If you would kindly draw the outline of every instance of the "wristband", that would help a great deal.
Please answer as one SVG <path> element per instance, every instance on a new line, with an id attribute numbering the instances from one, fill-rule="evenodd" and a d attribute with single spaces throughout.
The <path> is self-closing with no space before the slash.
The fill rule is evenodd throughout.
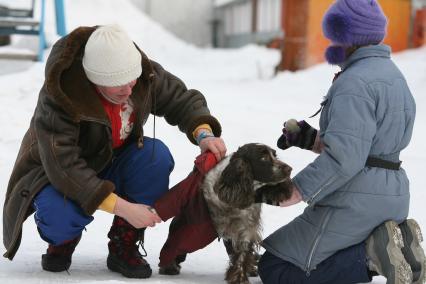
<path id="1" fill-rule="evenodd" d="M 200 144 L 201 140 L 205 139 L 203 138 L 211 137 L 215 137 L 214 135 L 208 132 L 204 131 L 202 132 L 197 136 L 196 141 L 198 145 Z"/>

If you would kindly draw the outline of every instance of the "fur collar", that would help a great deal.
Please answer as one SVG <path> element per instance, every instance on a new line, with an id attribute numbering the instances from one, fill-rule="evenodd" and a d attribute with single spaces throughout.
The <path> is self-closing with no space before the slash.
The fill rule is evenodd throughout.
<path id="1" fill-rule="evenodd" d="M 87 78 L 82 66 L 82 59 L 84 52 L 84 48 L 88 39 L 92 33 L 97 27 L 79 27 L 66 36 L 59 40 L 53 47 L 46 64 L 45 75 L 45 84 L 47 91 L 46 95 L 50 97 L 65 111 L 72 117 L 73 121 L 78 122 L 82 119 L 108 123 L 108 118 L 97 95 L 93 84 Z M 154 75 L 153 69 L 147 56 L 136 46 L 142 55 L 142 66 L 143 72 L 133 90 L 132 99 L 136 106 L 141 105 L 143 101 L 146 101 Z"/>

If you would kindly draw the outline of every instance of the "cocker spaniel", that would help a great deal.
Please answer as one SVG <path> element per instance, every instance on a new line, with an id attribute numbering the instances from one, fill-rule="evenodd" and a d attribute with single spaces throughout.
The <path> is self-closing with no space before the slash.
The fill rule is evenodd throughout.
<path id="1" fill-rule="evenodd" d="M 261 240 L 261 203 L 277 205 L 282 201 L 290 198 L 292 185 L 290 177 L 291 167 L 278 159 L 274 150 L 264 144 L 252 143 L 240 147 L 237 151 L 226 157 L 207 174 L 202 184 L 201 188 L 211 216 L 219 237 L 223 238 L 230 258 L 229 266 L 225 278 L 228 283 L 234 284 L 249 283 L 248 276 L 257 273 L 257 252 Z"/>

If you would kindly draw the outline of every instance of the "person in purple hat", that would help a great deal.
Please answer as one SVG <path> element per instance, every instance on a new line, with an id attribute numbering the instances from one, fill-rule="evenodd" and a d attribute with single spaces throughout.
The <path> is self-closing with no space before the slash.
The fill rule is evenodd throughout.
<path id="1" fill-rule="evenodd" d="M 277 230 L 263 241 L 262 245 L 266 250 L 259 262 L 259 275 L 265 284 L 302 283 L 332 283 L 341 284 L 370 282 L 375 275 L 383 275 L 387 280 L 387 284 L 425 283 L 425 255 L 421 245 L 422 237 L 419 225 L 414 219 L 407 220 L 410 199 L 409 181 L 399 159 L 400 153 L 410 143 L 415 118 L 416 106 L 404 76 L 390 58 L 391 48 L 381 43 L 386 35 L 387 19 L 376 0 L 336 0 L 323 17 L 323 33 L 331 42 L 325 53 L 326 60 L 331 64 L 341 66 L 341 71 L 335 77 L 326 97 L 321 104 L 320 129 L 316 130 L 305 121 L 288 120 L 276 145 L 283 150 L 293 146 L 312 151 L 320 155 L 293 178 L 293 197 L 279 205 L 284 207 L 305 201 L 308 205 L 302 214 L 286 225 Z"/>

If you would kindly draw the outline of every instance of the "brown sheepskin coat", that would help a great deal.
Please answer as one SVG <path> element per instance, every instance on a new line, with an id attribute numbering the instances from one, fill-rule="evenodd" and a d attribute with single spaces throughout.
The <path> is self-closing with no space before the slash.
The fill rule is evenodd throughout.
<path id="1" fill-rule="evenodd" d="M 45 186 L 50 183 L 68 199 L 77 203 L 87 215 L 91 215 L 108 195 L 115 190 L 114 184 L 97 176 L 110 162 L 113 154 L 110 123 L 92 84 L 88 80 L 81 65 L 85 45 L 89 37 L 96 27 L 79 27 L 54 45 L 46 64 L 45 81 L 40 91 L 37 105 L 28 130 L 23 139 L 8 186 L 3 211 L 3 240 L 6 250 L 4 257 L 13 259 L 21 242 L 23 221 L 33 213 L 32 202 L 35 195 Z M 185 133 L 191 142 L 195 143 L 191 133 L 198 125 L 206 123 L 210 125 L 215 135 L 220 137 L 221 131 L 220 123 L 210 113 L 203 95 L 198 90 L 188 90 L 182 81 L 162 68 L 159 64 L 151 60 L 141 51 L 143 72 L 133 90 L 131 98 L 135 106 L 136 120 L 130 139 L 138 143 L 138 147 L 143 147 L 143 126 L 149 115 L 164 116 L 169 124 L 178 126 L 181 131 Z"/>

